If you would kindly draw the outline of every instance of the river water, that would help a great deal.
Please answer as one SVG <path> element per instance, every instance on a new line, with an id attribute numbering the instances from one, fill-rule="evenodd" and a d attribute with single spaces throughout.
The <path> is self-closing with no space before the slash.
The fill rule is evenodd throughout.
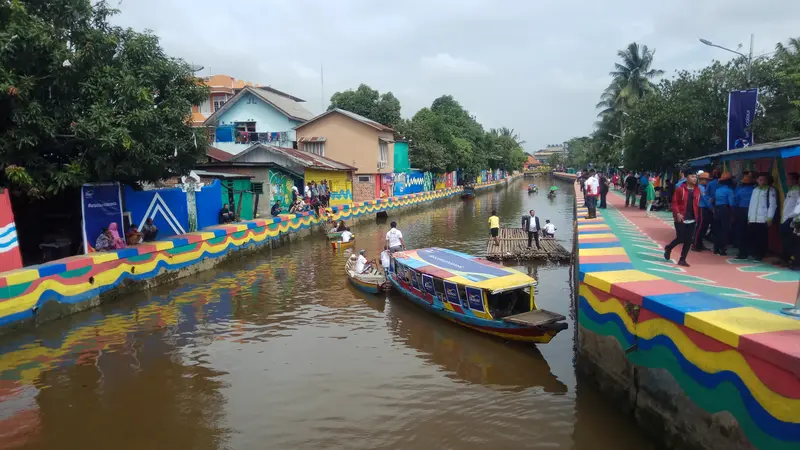
<path id="1" fill-rule="evenodd" d="M 259 254 L 26 332 L 0 338 L 0 449 L 411 449 L 536 448 L 596 450 L 652 448 L 628 417 L 622 415 L 583 382 L 575 379 L 572 294 L 570 266 L 550 263 L 525 264 L 516 267 L 538 279 L 537 305 L 569 316 L 569 328 L 545 346 L 508 344 L 429 315 L 397 294 L 378 297 L 360 293 L 349 284 L 342 270 L 347 252 L 333 252 L 321 233 L 273 250 L 265 249 Z M 559 229 L 557 237 L 570 250 L 572 230 L 571 189 L 563 183 L 555 201 L 542 194 L 528 196 L 523 179 L 506 186 L 484 191 L 468 202 L 453 198 L 390 216 L 398 222 L 409 247 L 441 246 L 480 255 L 485 251 L 490 211 L 496 208 L 504 226 L 519 226 L 521 212 L 534 208 L 542 219 L 551 219 Z M 381 249 L 388 222 L 363 221 L 354 226 L 358 246 L 376 258 Z"/>

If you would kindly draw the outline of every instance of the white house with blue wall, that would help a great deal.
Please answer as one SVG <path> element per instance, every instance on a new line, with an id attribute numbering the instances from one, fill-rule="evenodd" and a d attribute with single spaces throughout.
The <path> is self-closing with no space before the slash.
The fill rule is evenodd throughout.
<path id="1" fill-rule="evenodd" d="M 204 124 L 213 130 L 212 146 L 235 155 L 245 150 L 257 142 L 275 146 L 291 148 L 296 147 L 295 127 L 311 119 L 314 115 L 303 106 L 304 100 L 275 91 L 256 87 L 246 86 L 207 119 Z"/>

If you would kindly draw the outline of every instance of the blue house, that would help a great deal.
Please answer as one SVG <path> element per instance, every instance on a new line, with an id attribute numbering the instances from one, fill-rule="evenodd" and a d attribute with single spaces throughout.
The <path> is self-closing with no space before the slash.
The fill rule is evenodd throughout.
<path id="1" fill-rule="evenodd" d="M 312 118 L 313 114 L 303 106 L 304 100 L 270 88 L 246 86 L 209 117 L 203 124 L 213 130 L 212 146 L 235 155 L 247 149 L 256 142 L 279 147 L 296 148 L 296 136 L 294 128 Z"/>

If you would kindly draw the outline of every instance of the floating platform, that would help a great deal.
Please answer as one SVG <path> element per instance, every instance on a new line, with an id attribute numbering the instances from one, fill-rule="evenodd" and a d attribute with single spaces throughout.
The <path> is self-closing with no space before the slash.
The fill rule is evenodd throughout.
<path id="1" fill-rule="evenodd" d="M 527 249 L 527 232 L 520 228 L 501 228 L 499 237 L 500 245 L 495 245 L 493 238 L 489 237 L 486 250 L 486 258 L 492 260 L 536 260 L 569 261 L 573 257 L 572 253 L 563 247 L 556 239 L 550 238 L 542 238 L 540 233 L 540 243 L 541 249 L 537 249 L 534 241 L 531 249 Z"/>

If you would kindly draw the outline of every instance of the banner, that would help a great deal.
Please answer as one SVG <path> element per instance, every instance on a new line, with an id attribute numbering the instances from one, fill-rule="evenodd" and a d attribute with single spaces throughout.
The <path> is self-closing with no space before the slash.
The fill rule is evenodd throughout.
<path id="1" fill-rule="evenodd" d="M 83 231 L 84 249 L 86 253 L 94 251 L 93 246 L 102 229 L 107 227 L 112 223 L 117 223 L 120 235 L 124 236 L 120 188 L 118 183 L 107 183 L 103 184 L 86 184 L 81 187 L 81 200 L 83 219 Z"/>
<path id="2" fill-rule="evenodd" d="M 752 131 L 752 123 L 754 119 L 758 95 L 758 88 L 738 91 L 730 91 L 729 96 L 727 134 L 727 149 L 729 150 L 747 147 L 754 144 L 754 137 Z"/>
<path id="3" fill-rule="evenodd" d="M 444 281 L 444 285 L 446 293 L 447 300 L 452 304 L 460 306 L 462 305 L 459 295 L 458 289 L 458 285 L 454 283 L 448 281 Z"/>
<path id="4" fill-rule="evenodd" d="M 483 297 L 483 293 L 481 289 L 470 287 L 466 287 L 466 291 L 469 309 L 484 312 Z"/>
<path id="5" fill-rule="evenodd" d="M 425 292 L 435 296 L 435 290 L 433 280 L 433 278 L 429 275 L 422 274 L 422 278 Z"/>
<path id="6" fill-rule="evenodd" d="M 414 289 L 419 290 L 419 285 L 416 271 L 412 270 L 409 270 L 408 272 L 411 279 L 411 284 Z"/>
<path id="7" fill-rule="evenodd" d="M 4 272 L 24 267 L 19 249 L 17 235 L 11 203 L 8 194 L 8 190 L 0 188 L 0 271 Z"/>

